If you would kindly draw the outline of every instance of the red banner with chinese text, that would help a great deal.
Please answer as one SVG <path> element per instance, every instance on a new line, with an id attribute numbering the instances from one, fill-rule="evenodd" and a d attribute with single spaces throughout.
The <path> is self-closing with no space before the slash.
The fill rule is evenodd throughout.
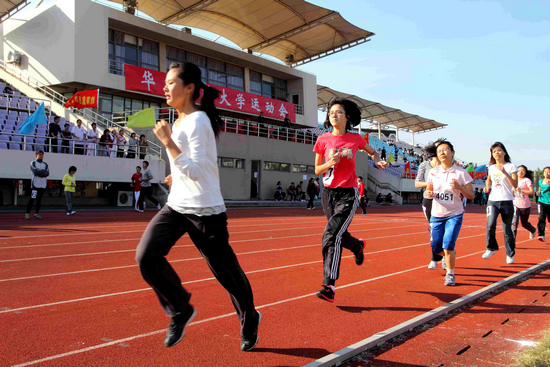
<path id="1" fill-rule="evenodd" d="M 294 104 L 245 92 L 210 84 L 206 85 L 220 90 L 220 97 L 214 102 L 217 108 L 239 112 L 258 115 L 263 112 L 265 117 L 283 120 L 288 113 L 290 122 L 296 122 L 296 113 Z M 125 81 L 126 89 L 155 95 L 164 96 L 163 88 L 165 84 L 166 73 L 156 71 L 126 64 L 125 65 Z M 200 97 L 196 102 L 200 104 Z"/>
<path id="2" fill-rule="evenodd" d="M 71 107 L 75 107 L 79 109 L 88 108 L 97 108 L 98 106 L 99 89 L 92 90 L 82 91 L 78 92 L 71 97 L 67 101 L 64 105 L 65 108 Z"/>

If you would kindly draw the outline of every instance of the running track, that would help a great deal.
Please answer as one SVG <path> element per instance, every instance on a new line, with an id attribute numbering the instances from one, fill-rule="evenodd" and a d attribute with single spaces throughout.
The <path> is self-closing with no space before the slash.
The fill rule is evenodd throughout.
<path id="1" fill-rule="evenodd" d="M 44 219 L 25 221 L 21 213 L 0 213 L 0 337 L 0 366 L 114 365 L 243 366 L 296 366 L 305 364 L 437 307 L 547 259 L 550 252 L 550 246 L 528 238 L 527 231 L 519 230 L 515 265 L 506 265 L 501 231 L 497 236 L 503 249 L 489 260 L 480 259 L 485 247 L 485 208 L 468 206 L 457 247 L 457 287 L 443 287 L 443 271 L 426 269 L 430 254 L 427 224 L 419 207 L 392 207 L 370 208 L 368 216 L 356 215 L 349 229 L 353 235 L 368 238 L 364 265 L 356 267 L 352 253 L 344 250 L 335 304 L 324 302 L 314 296 L 322 281 L 321 237 L 326 221 L 321 210 L 263 208 L 229 210 L 230 242 L 253 287 L 256 306 L 263 316 L 259 343 L 252 353 L 241 352 L 238 320 L 227 294 L 214 278 L 187 235 L 179 241 L 168 256 L 186 288 L 193 293 L 192 302 L 198 312 L 194 322 L 188 327 L 183 342 L 172 348 L 164 348 L 163 341 L 169 319 L 164 316 L 153 292 L 142 279 L 134 260 L 135 248 L 145 227 L 155 212 L 89 211 L 69 217 L 57 212 L 42 212 Z"/>

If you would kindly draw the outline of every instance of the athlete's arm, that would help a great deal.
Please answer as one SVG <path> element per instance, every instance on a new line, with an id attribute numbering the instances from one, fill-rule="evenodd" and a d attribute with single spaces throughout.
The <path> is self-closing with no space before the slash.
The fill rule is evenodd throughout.
<path id="1" fill-rule="evenodd" d="M 332 156 L 330 160 L 323 164 L 323 155 L 316 153 L 315 164 L 315 173 L 316 175 L 320 175 L 324 173 L 328 170 L 335 165 L 339 163 L 340 159 L 340 153 L 336 153 Z"/>

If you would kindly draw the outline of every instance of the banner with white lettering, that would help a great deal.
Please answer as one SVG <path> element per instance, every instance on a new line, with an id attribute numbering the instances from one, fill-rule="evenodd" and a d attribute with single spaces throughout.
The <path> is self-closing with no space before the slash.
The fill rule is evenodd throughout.
<path id="1" fill-rule="evenodd" d="M 287 114 L 290 122 L 296 122 L 296 113 L 294 104 L 245 92 L 207 83 L 208 86 L 218 89 L 220 92 L 220 96 L 215 102 L 216 108 L 258 115 L 263 112 L 265 117 L 284 120 Z M 125 64 L 125 80 L 126 90 L 138 91 L 144 93 L 158 95 L 164 97 L 164 89 L 166 73 L 156 71 L 131 65 Z M 196 103 L 200 103 L 200 99 Z"/>

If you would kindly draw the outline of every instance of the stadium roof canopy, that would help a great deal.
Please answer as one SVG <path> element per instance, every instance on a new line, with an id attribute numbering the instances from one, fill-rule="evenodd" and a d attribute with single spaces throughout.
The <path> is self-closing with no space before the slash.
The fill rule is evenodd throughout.
<path id="1" fill-rule="evenodd" d="M 175 25 L 198 28 L 217 34 L 235 43 L 244 50 L 270 55 L 284 62 L 292 68 L 367 42 L 374 33 L 359 28 L 349 23 L 337 12 L 314 5 L 302 0 L 138 0 L 136 9 L 150 16 L 158 22 L 167 25 Z M 109 1 L 127 5 L 130 1 L 118 0 Z"/>
<path id="2" fill-rule="evenodd" d="M 29 0 L 0 0 L 0 24 L 16 13 L 21 10 L 29 4 Z"/>
<path id="3" fill-rule="evenodd" d="M 317 85 L 317 94 L 318 108 L 325 111 L 328 102 L 333 98 L 345 98 L 353 101 L 358 105 L 362 112 L 362 119 L 378 122 L 381 126 L 388 125 L 394 126 L 398 129 L 408 131 L 414 133 L 420 133 L 443 128 L 448 125 L 433 120 L 409 113 L 390 107 L 352 95 L 340 92 L 324 86 Z"/>

